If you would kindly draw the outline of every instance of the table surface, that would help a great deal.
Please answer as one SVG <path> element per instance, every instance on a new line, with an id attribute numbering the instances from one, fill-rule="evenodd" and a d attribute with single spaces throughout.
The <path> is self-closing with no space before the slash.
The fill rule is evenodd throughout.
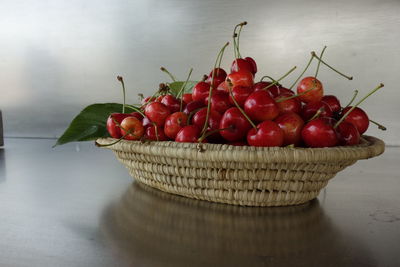
<path id="1" fill-rule="evenodd" d="M 25 139 L 12 139 L 8 138 L 0 152 L 0 266 L 213 266 L 400 266 L 399 246 L 400 236 L 400 178 L 398 172 L 400 161 L 400 148 L 390 146 L 383 155 L 377 158 L 361 161 L 341 172 L 329 183 L 316 200 L 301 206 L 278 208 L 249 208 L 218 204 L 188 199 L 160 192 L 133 182 L 127 171 L 115 158 L 112 152 L 97 148 L 91 142 L 51 148 L 55 140 Z"/>

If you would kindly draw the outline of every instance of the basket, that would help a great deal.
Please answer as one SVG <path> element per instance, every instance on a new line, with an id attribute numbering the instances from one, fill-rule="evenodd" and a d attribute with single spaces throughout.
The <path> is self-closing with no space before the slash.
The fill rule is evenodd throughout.
<path id="1" fill-rule="evenodd" d="M 369 136 L 362 136 L 360 145 L 354 146 L 323 148 L 305 148 L 271 147 L 267 148 L 244 146 L 234 146 L 223 144 L 201 144 L 172 142 L 168 141 L 158 142 L 122 141 L 106 147 L 114 151 L 116 157 L 129 169 L 130 175 L 140 182 L 163 191 L 192 198 L 236 205 L 255 206 L 284 206 L 301 204 L 316 198 L 321 190 L 336 173 L 353 164 L 358 160 L 371 158 L 384 153 L 385 143 L 377 138 Z M 100 138 L 95 143 L 103 145 L 112 143 L 116 139 L 108 138 Z"/>

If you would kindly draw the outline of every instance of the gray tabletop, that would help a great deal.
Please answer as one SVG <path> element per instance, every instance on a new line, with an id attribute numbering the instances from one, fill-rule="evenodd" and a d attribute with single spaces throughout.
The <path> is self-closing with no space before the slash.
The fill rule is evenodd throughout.
<path id="1" fill-rule="evenodd" d="M 381 157 L 359 162 L 338 174 L 316 200 L 301 206 L 278 208 L 246 208 L 192 200 L 160 192 L 133 182 L 127 171 L 114 157 L 110 151 L 96 148 L 92 143 L 72 144 L 52 149 L 53 140 L 23 139 L 5 139 L 5 148 L 0 148 L 0 266 L 331 266 L 400 266 L 400 178 L 398 172 L 400 148 L 388 148 Z"/>

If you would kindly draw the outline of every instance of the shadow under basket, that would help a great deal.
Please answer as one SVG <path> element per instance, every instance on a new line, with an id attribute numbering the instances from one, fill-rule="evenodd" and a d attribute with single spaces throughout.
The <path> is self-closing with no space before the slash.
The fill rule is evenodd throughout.
<path id="1" fill-rule="evenodd" d="M 327 148 L 305 148 L 271 147 L 267 148 L 244 146 L 234 146 L 223 144 L 205 144 L 181 143 L 168 141 L 160 142 L 121 141 L 113 145 L 104 147 L 114 151 L 116 157 L 129 169 L 130 175 L 140 182 L 163 191 L 192 198 L 228 204 L 251 206 L 284 206 L 301 204 L 316 198 L 319 193 L 338 172 L 362 159 L 367 159 L 383 154 L 385 147 L 384 141 L 370 136 L 362 136 L 360 145 L 354 146 L 342 146 Z M 110 138 L 101 138 L 95 141 L 100 145 L 109 144 L 117 140 Z"/>

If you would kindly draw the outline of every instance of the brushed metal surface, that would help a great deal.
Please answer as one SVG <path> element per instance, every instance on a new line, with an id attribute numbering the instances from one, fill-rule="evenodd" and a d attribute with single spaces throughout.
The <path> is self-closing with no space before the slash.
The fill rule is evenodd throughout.
<path id="1" fill-rule="evenodd" d="M 246 208 L 192 200 L 140 187 L 131 180 L 126 169 L 118 162 L 110 151 L 97 148 L 91 143 L 71 144 L 51 150 L 52 140 L 12 139 L 6 138 L 5 149 L 0 149 L 0 266 L 41 266 L 252 266 L 399 266 L 398 247 L 400 240 L 400 206 L 398 169 L 400 153 L 398 148 L 388 148 L 382 156 L 369 160 L 360 161 L 338 174 L 316 200 L 306 205 L 286 208 Z"/>
<path id="2" fill-rule="evenodd" d="M 258 77 L 267 74 L 278 77 L 294 65 L 304 66 L 311 50 L 319 50 L 327 44 L 326 60 L 343 71 L 356 77 L 350 83 L 325 68 L 319 73 L 328 94 L 337 94 L 344 103 L 350 98 L 353 90 L 358 88 L 363 95 L 382 81 L 387 87 L 363 105 L 373 119 L 386 125 L 389 131 L 381 132 L 371 125 L 369 135 L 378 135 L 389 144 L 400 145 L 396 133 L 400 131 L 400 109 L 397 77 L 400 67 L 400 0 L 302 1 L 265 1 L 213 0 L 197 1 L 161 0 L 73 1 L 59 0 L 52 1 L 4 0 L 0 2 L 0 107 L 3 111 L 6 136 L 54 137 L 60 135 L 71 120 L 84 106 L 94 102 L 121 101 L 119 85 L 116 80 L 116 75 L 124 75 L 127 84 L 129 102 L 136 102 L 138 92 L 151 93 L 159 83 L 168 79 L 158 68 L 166 65 L 179 79 L 184 79 L 190 67 L 194 68 L 194 78 L 199 79 L 211 69 L 216 55 L 222 45 L 230 39 L 233 26 L 240 21 L 246 20 L 250 23 L 243 32 L 241 46 L 242 54 L 252 56 L 257 60 L 260 71 Z M 233 51 L 229 50 L 223 63 L 227 68 L 233 57 Z M 291 75 L 284 84 L 290 84 L 295 78 Z"/>

